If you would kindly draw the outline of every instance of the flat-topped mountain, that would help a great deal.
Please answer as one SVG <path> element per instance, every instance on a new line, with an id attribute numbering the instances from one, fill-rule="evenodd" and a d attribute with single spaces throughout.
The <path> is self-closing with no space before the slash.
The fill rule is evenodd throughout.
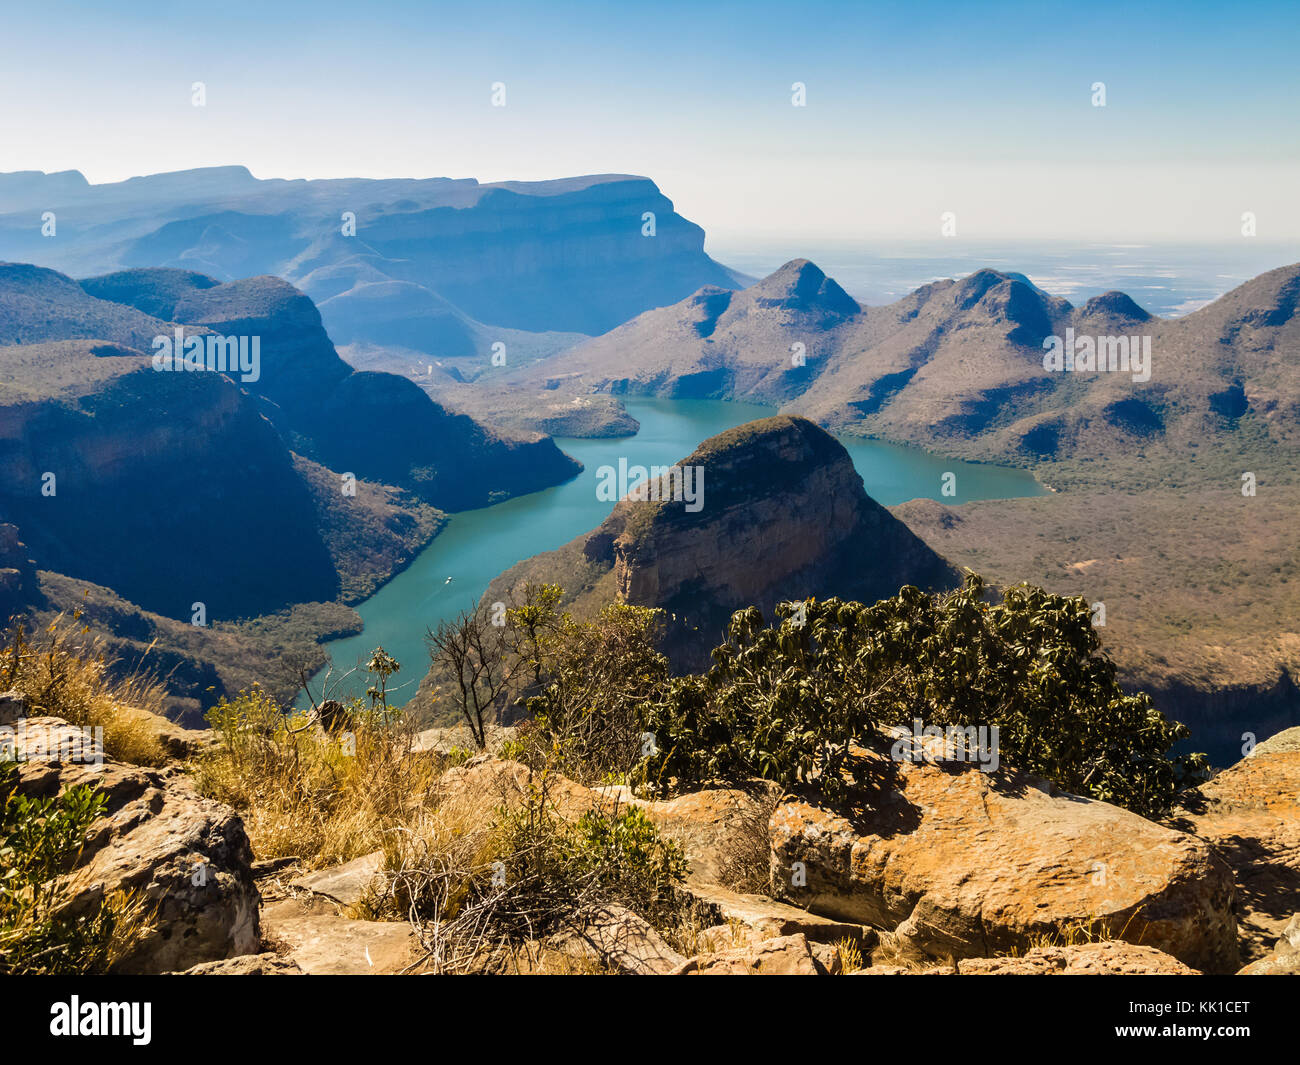
<path id="1" fill-rule="evenodd" d="M 227 281 L 262 274 L 278 274 L 319 303 L 327 326 L 339 342 L 400 343 L 436 357 L 462 355 L 467 344 L 486 357 L 499 329 L 601 333 L 649 308 L 674 303 L 704 285 L 735 286 L 738 277 L 703 253 L 704 231 L 676 213 L 671 203 L 648 178 L 626 175 L 596 175 L 548 181 L 481 184 L 472 179 L 416 179 L 258 180 L 242 167 L 219 167 L 142 177 L 94 186 L 77 172 L 0 174 L 0 258 L 33 261 L 81 276 L 132 267 L 174 267 Z M 413 334 L 406 323 L 413 309 L 428 317 L 436 307 L 439 329 Z M 49 210 L 57 218 L 57 239 L 41 236 L 42 215 Z"/>
<path id="2" fill-rule="evenodd" d="M 491 583 L 485 601 L 505 600 L 508 590 L 526 581 L 560 583 L 581 613 L 614 601 L 663 608 L 669 615 L 665 649 L 679 669 L 706 665 L 711 648 L 722 642 L 731 612 L 755 604 L 768 613 L 781 600 L 836 596 L 874 602 L 908 584 L 935 589 L 956 583 L 954 570 L 901 522 L 869 498 L 846 450 L 831 435 L 803 417 L 778 416 L 742 425 L 707 440 L 677 465 L 683 476 L 668 475 L 640 499 L 634 489 L 599 527 L 559 549 L 519 564 Z"/>

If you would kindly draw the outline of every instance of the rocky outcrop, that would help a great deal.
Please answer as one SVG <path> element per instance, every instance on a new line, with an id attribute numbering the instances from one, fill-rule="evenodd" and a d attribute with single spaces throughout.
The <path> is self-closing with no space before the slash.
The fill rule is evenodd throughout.
<path id="1" fill-rule="evenodd" d="M 897 965 L 874 965 L 856 971 L 855 975 L 1004 975 L 1027 976 L 1066 975 L 1199 975 L 1196 971 L 1171 956 L 1153 948 L 1120 941 L 1100 941 L 1058 946 L 1039 946 L 1018 955 L 1008 955 L 991 958 L 963 958 L 956 961 L 955 966 L 921 970 Z"/>
<path id="2" fill-rule="evenodd" d="M 578 915 L 573 929 L 553 937 L 549 946 L 571 956 L 595 962 L 605 967 L 630 975 L 668 975 L 679 969 L 686 963 L 686 959 L 671 947 L 643 918 L 622 906 L 607 904 Z"/>
<path id="3" fill-rule="evenodd" d="M 99 764 L 89 757 L 81 731 L 54 717 L 25 718 L 10 726 L 12 747 L 18 758 L 17 792 L 34 797 L 54 797 L 70 787 L 89 784 L 106 797 L 106 816 L 95 823 L 70 880 L 69 915 L 93 909 L 107 894 L 120 890 L 137 893 L 151 909 L 150 930 L 119 967 L 126 972 L 155 973 L 182 970 L 196 964 L 255 952 L 259 946 L 259 896 L 251 872 L 252 853 L 240 817 L 224 805 L 199 796 L 184 777 L 173 770 L 151 770 L 107 760 Z"/>
<path id="4" fill-rule="evenodd" d="M 356 920 L 330 912 L 312 912 L 292 899 L 267 908 L 264 914 L 265 939 L 278 953 L 309 975 L 395 975 L 419 970 L 421 957 L 418 940 L 407 922 Z"/>
<path id="5" fill-rule="evenodd" d="M 818 960 L 806 938 L 801 933 L 765 940 L 751 945 L 701 955 L 691 959 L 674 971 L 674 975 L 826 975 L 827 970 Z"/>
<path id="6" fill-rule="evenodd" d="M 1241 968 L 1238 975 L 1300 975 L 1300 912 L 1291 917 L 1270 954 Z"/>
<path id="7" fill-rule="evenodd" d="M 858 751 L 868 785 L 852 805 L 831 809 L 812 797 L 794 797 L 779 805 L 771 819 L 773 885 L 785 898 L 821 914 L 891 930 L 904 953 L 933 958 L 990 956 L 1029 947 L 1035 937 L 1067 936 L 1083 928 L 1090 935 L 1155 947 L 1202 971 L 1231 972 L 1237 967 L 1237 947 L 1230 871 L 1204 842 L 1107 804 L 1060 792 L 1048 782 L 1008 768 L 990 774 L 970 765 L 895 762 L 884 744 Z"/>
<path id="8" fill-rule="evenodd" d="M 229 959 L 198 964 L 174 975 L 233 976 L 268 975 L 305 975 L 303 969 L 293 960 L 271 952 L 253 955 L 243 955 Z"/>
<path id="9" fill-rule="evenodd" d="M 804 418 L 779 416 L 745 424 L 708 439 L 638 497 L 634 489 L 596 530 L 558 551 L 521 564 L 494 581 L 485 595 L 490 602 L 527 580 L 552 580 L 594 607 L 610 599 L 666 611 L 665 650 L 678 670 L 705 669 L 711 648 L 722 642 L 732 612 L 753 604 L 768 614 L 782 600 L 837 597 L 873 602 L 911 583 L 931 590 L 956 583 L 954 571 L 902 523 L 868 497 L 846 450 L 829 434 Z"/>
<path id="10" fill-rule="evenodd" d="M 0 626 L 35 600 L 39 594 L 35 563 L 28 556 L 27 546 L 19 540 L 19 529 L 12 524 L 0 523 Z"/>
<path id="11" fill-rule="evenodd" d="M 1300 728 L 1290 728 L 1257 745 L 1249 755 L 1185 797 L 1172 823 L 1208 841 L 1231 870 L 1237 891 L 1237 915 L 1243 961 L 1256 961 L 1264 956 L 1292 918 L 1300 896 Z"/>

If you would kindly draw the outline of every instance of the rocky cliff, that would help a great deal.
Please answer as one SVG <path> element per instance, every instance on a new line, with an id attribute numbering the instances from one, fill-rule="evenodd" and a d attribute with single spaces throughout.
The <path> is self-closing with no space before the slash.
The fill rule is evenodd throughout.
<path id="1" fill-rule="evenodd" d="M 612 600 L 663 608 L 670 617 L 665 648 L 680 669 L 706 665 L 709 651 L 724 639 L 727 620 L 736 609 L 755 604 L 768 613 L 782 600 L 835 596 L 870 601 L 893 594 L 904 584 L 936 589 L 955 582 L 953 570 L 908 528 L 868 497 L 847 453 L 834 438 L 805 418 L 781 416 L 749 423 L 711 438 L 678 465 L 703 486 L 698 504 L 685 497 L 672 498 L 672 477 L 663 481 L 662 499 L 624 498 L 600 527 L 560 549 L 514 567 L 491 585 L 486 598 L 493 602 L 521 580 L 551 580 L 575 594 L 580 610 Z"/>
<path id="2" fill-rule="evenodd" d="M 45 175 L 35 172 L 0 174 L 0 257 L 35 261 L 84 276 L 129 267 L 175 267 L 225 280 L 274 273 L 296 284 L 317 301 L 330 301 L 327 326 L 338 324 L 351 340 L 398 341 L 433 355 L 453 354 L 476 324 L 540 331 L 604 332 L 648 308 L 674 303 L 704 285 L 735 286 L 737 277 L 704 254 L 704 230 L 677 214 L 671 201 L 647 178 L 628 175 L 595 175 L 548 181 L 481 184 L 472 179 L 314 180 L 256 180 L 244 167 L 220 167 L 142 177 L 119 183 L 91 185 L 76 171 Z M 437 305 L 445 327 L 422 334 L 400 333 L 403 306 Z M 42 239 L 31 213 L 51 210 L 60 218 L 59 240 Z M 344 212 L 352 215 L 356 229 L 344 235 Z M 390 286 L 381 299 L 371 299 L 373 285 Z M 645 215 L 654 214 L 652 233 Z"/>

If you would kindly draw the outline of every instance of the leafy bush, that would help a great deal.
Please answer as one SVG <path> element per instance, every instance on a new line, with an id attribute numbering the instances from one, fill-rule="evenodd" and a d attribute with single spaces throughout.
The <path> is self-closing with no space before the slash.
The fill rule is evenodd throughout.
<path id="1" fill-rule="evenodd" d="M 982 580 L 972 573 L 961 589 L 935 597 L 910 586 L 872 606 L 837 600 L 784 604 L 777 609 L 779 622 L 769 627 L 754 607 L 733 615 L 727 644 L 714 651 L 715 664 L 706 675 L 681 678 L 644 708 L 646 728 L 656 736 L 657 750 L 638 767 L 638 778 L 659 791 L 672 780 L 685 787 L 717 778 L 736 780 L 759 776 L 788 785 L 815 779 L 832 798 L 851 786 L 857 764 L 849 748 L 883 725 L 998 726 L 1001 758 L 1019 768 L 1044 776 L 1064 789 L 1151 815 L 1166 809 L 1180 790 L 1202 778 L 1206 761 L 1199 755 L 1169 757 L 1170 746 L 1189 735 L 1185 726 L 1163 718 L 1145 693 L 1127 694 L 1119 687 L 1113 662 L 1101 650 L 1088 602 L 1023 585 L 1007 588 L 999 604 L 986 602 Z"/>
<path id="2" fill-rule="evenodd" d="M 680 913 L 675 889 L 685 876 L 686 862 L 680 845 L 663 837 L 639 807 L 611 812 L 592 808 L 573 821 L 557 814 L 548 796 L 545 774 L 537 774 L 523 799 L 491 810 L 453 804 L 428 812 L 420 830 L 396 830 L 386 842 L 382 887 L 367 900 L 364 912 L 373 918 L 408 918 L 424 946 L 427 958 L 436 971 L 455 972 L 484 964 L 487 959 L 565 930 L 581 929 L 584 915 L 612 902 L 623 905 L 661 926 L 672 926 Z"/>
<path id="3" fill-rule="evenodd" d="M 11 763 L 0 763 L 0 974 L 80 974 L 105 972 L 127 951 L 144 928 L 143 905 L 137 898 L 116 891 L 96 905 L 73 913 L 70 872 L 94 822 L 104 814 L 105 798 L 86 785 L 69 788 L 58 798 L 34 798 L 16 792 L 17 768 Z"/>

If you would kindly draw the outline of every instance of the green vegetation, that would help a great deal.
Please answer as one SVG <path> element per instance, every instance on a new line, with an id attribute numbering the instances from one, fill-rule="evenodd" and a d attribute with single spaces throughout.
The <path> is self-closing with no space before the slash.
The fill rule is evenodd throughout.
<path id="1" fill-rule="evenodd" d="M 1118 686 L 1115 666 L 1101 650 L 1088 603 L 1025 586 L 1009 588 L 998 605 L 985 602 L 982 579 L 972 574 L 960 590 L 932 597 L 910 586 L 873 606 L 834 600 L 782 605 L 779 623 L 768 626 L 754 607 L 733 615 L 728 643 L 714 652 L 715 665 L 706 675 L 677 678 L 647 710 L 644 727 L 656 737 L 656 750 L 638 768 L 638 778 L 652 789 L 761 777 L 789 786 L 813 781 L 828 796 L 839 796 L 856 783 L 851 747 L 884 725 L 998 726 L 1001 758 L 1013 766 L 1046 777 L 1064 789 L 1151 815 L 1166 809 L 1180 789 L 1197 781 L 1204 768 L 1203 756 L 1168 757 L 1170 747 L 1188 734 L 1184 726 L 1166 720 L 1143 694 L 1127 695 Z"/>
<path id="2" fill-rule="evenodd" d="M 81 974 L 105 972 L 128 951 L 145 926 L 144 907 L 138 899 L 118 891 L 77 913 L 69 904 L 73 896 L 71 872 L 93 825 L 104 814 L 105 798 L 86 784 L 67 789 L 58 798 L 33 798 L 17 791 L 18 773 L 14 763 L 0 763 L 0 975 L 33 974 Z"/>

